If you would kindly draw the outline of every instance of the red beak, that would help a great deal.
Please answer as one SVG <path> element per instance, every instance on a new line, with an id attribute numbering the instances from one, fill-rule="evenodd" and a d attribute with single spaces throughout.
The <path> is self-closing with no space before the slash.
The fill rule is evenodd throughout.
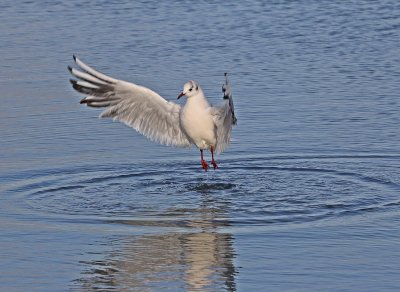
<path id="1" fill-rule="evenodd" d="M 177 99 L 179 99 L 183 96 L 186 95 L 182 92 L 178 95 Z"/>

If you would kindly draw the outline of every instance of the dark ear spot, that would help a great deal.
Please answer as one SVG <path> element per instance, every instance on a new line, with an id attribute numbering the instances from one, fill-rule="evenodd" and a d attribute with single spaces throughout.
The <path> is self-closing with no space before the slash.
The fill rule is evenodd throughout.
<path id="1" fill-rule="evenodd" d="M 196 84 L 196 92 L 198 90 L 198 86 Z"/>

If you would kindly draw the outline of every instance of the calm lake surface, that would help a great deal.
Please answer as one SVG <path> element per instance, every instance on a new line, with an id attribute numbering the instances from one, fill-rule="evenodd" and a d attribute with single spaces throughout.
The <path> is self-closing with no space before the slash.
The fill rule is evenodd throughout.
<path id="1" fill-rule="evenodd" d="M 0 291 L 394 291 L 400 291 L 400 1 L 242 1 L 235 3 L 184 2 L 36 1 L 19 2 L 4 0 L 0 2 Z M 175 100 L 184 83 L 192 78 L 198 81 L 213 104 L 221 103 L 224 71 L 230 74 L 238 121 L 231 146 L 217 158 L 220 169 L 203 173 L 197 149 L 175 149 L 154 144 L 124 125 L 97 117 L 101 111 L 79 105 L 80 96 L 70 88 L 67 65 L 73 65 L 73 53 L 105 74 L 153 88 L 168 100 Z"/>

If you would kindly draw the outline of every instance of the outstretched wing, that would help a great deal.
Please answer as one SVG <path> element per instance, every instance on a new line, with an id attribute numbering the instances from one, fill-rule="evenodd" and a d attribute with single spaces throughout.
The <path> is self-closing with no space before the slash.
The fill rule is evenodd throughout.
<path id="1" fill-rule="evenodd" d="M 224 94 L 223 99 L 229 101 L 229 110 L 231 114 L 232 125 L 236 125 L 237 123 L 237 119 L 235 115 L 234 108 L 233 100 L 232 96 L 232 92 L 229 80 L 228 81 L 227 73 L 225 73 L 225 84 L 223 84 L 222 89 L 222 90 Z"/>
<path id="2" fill-rule="evenodd" d="M 74 56 L 75 63 L 80 67 L 80 70 L 68 67 L 69 71 L 79 80 L 70 80 L 74 89 L 79 92 L 88 95 L 79 102 L 91 107 L 102 107 L 107 108 L 101 113 L 100 117 L 105 118 L 112 118 L 128 125 L 151 140 L 164 145 L 188 147 L 190 143 L 181 129 L 179 119 L 180 105 L 167 101 L 155 92 L 148 88 L 124 81 L 112 78 L 97 71 L 90 67 Z"/>
<path id="3" fill-rule="evenodd" d="M 232 126 L 237 124 L 237 119 L 234 112 L 234 107 L 233 103 L 231 87 L 226 72 L 225 75 L 225 83 L 222 88 L 223 94 L 224 104 L 220 107 L 215 107 L 211 108 L 217 133 L 217 137 L 216 152 L 219 153 L 223 152 L 230 143 L 231 136 Z"/>

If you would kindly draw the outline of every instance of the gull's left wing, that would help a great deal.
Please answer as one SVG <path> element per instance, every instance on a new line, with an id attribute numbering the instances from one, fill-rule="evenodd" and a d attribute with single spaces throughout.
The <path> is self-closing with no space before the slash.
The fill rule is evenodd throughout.
<path id="1" fill-rule="evenodd" d="M 231 86 L 226 73 L 225 74 L 225 82 L 222 87 L 224 103 L 221 107 L 215 107 L 211 108 L 211 109 L 216 127 L 217 135 L 216 152 L 219 153 L 223 152 L 229 144 L 231 136 L 232 126 L 237 124 L 237 119 L 235 115 L 232 94 Z"/>

